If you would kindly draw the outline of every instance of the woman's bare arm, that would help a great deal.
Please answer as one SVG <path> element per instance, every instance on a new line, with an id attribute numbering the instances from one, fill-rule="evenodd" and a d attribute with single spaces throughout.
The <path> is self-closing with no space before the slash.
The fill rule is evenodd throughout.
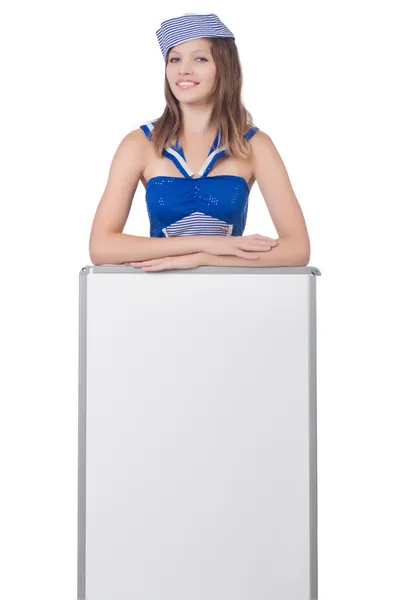
<path id="1" fill-rule="evenodd" d="M 90 250 L 90 256 L 92 263 L 97 265 L 104 264 L 117 264 L 131 262 L 136 262 L 171 256 L 187 255 L 203 251 L 203 238 L 212 236 L 178 236 L 170 238 L 156 238 L 119 233 L 108 233 L 101 238 L 101 242 L 97 245 L 95 249 Z"/>

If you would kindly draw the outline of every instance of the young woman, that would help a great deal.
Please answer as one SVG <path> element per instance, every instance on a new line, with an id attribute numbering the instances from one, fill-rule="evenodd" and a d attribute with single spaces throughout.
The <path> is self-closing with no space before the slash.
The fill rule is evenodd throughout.
<path id="1" fill-rule="evenodd" d="M 117 149 L 111 165 L 107 185 L 94 218 L 90 238 L 90 257 L 94 264 L 113 264 L 122 263 L 150 271 L 193 268 L 204 265 L 225 266 L 307 266 L 310 255 L 310 243 L 305 221 L 282 160 L 270 137 L 253 124 L 251 115 L 241 102 L 242 72 L 234 36 L 215 14 L 189 14 L 162 22 L 156 34 L 165 62 L 165 108 L 161 118 L 143 124 L 124 138 Z M 243 236 L 246 221 L 249 195 L 255 181 L 257 181 L 279 236 L 276 240 L 259 234 Z M 128 216 L 134 194 L 140 180 L 144 186 L 150 225 L 150 237 L 135 236 L 122 233 Z"/>

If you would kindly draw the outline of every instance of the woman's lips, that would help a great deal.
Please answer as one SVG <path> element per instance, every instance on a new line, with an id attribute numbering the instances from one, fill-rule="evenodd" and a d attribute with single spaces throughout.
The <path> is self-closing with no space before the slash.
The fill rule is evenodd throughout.
<path id="1" fill-rule="evenodd" d="M 200 84 L 198 83 L 194 83 L 196 84 L 185 86 L 181 86 L 183 85 L 176 84 L 179 89 L 185 91 L 191 89 L 192 89 L 198 85 Z"/>

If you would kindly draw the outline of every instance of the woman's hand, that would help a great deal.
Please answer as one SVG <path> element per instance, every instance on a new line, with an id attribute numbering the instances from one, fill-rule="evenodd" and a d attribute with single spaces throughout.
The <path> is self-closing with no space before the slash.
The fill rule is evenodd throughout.
<path id="1" fill-rule="evenodd" d="M 131 262 L 123 263 L 128 266 L 140 267 L 145 271 L 159 271 L 171 269 L 188 269 L 200 267 L 201 265 L 202 252 L 185 255 L 166 257 L 137 262 Z"/>
<path id="2" fill-rule="evenodd" d="M 205 248 L 203 248 L 203 252 L 215 255 L 232 255 L 248 259 L 256 259 L 260 257 L 255 252 L 262 252 L 271 250 L 275 246 L 277 245 L 277 240 L 269 237 L 258 234 L 252 234 L 254 235 L 242 236 L 209 236 L 212 238 L 205 241 Z"/>

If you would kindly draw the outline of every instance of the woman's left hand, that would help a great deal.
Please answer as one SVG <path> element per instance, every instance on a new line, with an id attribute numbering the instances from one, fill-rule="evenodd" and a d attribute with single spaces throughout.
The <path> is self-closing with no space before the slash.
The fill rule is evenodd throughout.
<path id="1" fill-rule="evenodd" d="M 200 267 L 202 252 L 192 253 L 192 254 L 167 257 L 160 258 L 137 262 L 131 262 L 123 263 L 126 265 L 141 268 L 145 271 L 160 271 L 170 269 L 188 269 Z"/>

